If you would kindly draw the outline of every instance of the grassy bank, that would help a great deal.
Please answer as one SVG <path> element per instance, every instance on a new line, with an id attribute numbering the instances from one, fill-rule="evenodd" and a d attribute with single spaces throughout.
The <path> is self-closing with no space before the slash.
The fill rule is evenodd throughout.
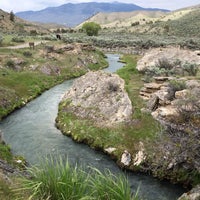
<path id="1" fill-rule="evenodd" d="M 122 153 L 125 149 L 133 155 L 135 155 L 139 148 L 139 142 L 147 140 L 153 140 L 159 128 L 158 124 L 153 120 L 151 116 L 147 114 L 143 114 L 140 110 L 143 106 L 143 102 L 139 95 L 139 90 L 142 85 L 141 76 L 136 69 L 136 65 L 137 57 L 132 55 L 127 55 L 121 59 L 127 64 L 117 72 L 126 82 L 125 86 L 133 105 L 134 110 L 133 119 L 132 123 L 126 124 L 120 124 L 115 126 L 111 128 L 103 127 L 97 127 L 94 122 L 88 119 L 80 119 L 73 114 L 74 113 L 65 112 L 65 108 L 69 102 L 61 102 L 59 106 L 59 110 L 57 120 L 57 126 L 64 134 L 69 135 L 78 142 L 82 142 L 88 144 L 90 147 L 104 151 L 109 147 L 113 147 L 117 149 L 112 152 L 112 157 L 119 161 Z M 132 164 L 129 168 L 135 168 Z"/>
<path id="2" fill-rule="evenodd" d="M 77 54 L 73 55 L 70 53 L 60 52 L 52 52 L 51 55 L 46 55 L 44 48 L 41 44 L 36 50 L 31 51 L 27 48 L 23 49 L 18 49 L 12 50 L 6 49 L 2 49 L 2 56 L 0 60 L 0 94 L 0 120 L 14 110 L 26 104 L 27 102 L 36 97 L 46 90 L 57 84 L 62 82 L 62 81 L 81 76 L 89 70 L 94 70 L 101 69 L 107 66 L 104 56 L 101 52 L 97 51 L 82 51 L 80 55 Z M 91 56 L 96 62 L 88 60 Z M 56 43 L 52 43 L 52 45 L 56 45 Z"/>

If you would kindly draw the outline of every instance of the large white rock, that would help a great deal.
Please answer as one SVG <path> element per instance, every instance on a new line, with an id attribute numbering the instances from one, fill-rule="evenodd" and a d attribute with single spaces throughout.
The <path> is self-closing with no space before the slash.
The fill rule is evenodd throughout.
<path id="1" fill-rule="evenodd" d="M 145 54 L 138 62 L 137 64 L 137 68 L 139 71 L 143 71 L 147 68 L 149 68 L 153 67 L 157 63 L 159 59 L 167 58 L 170 62 L 173 62 L 177 60 L 181 60 L 184 64 L 185 62 L 192 63 L 200 64 L 200 58 L 195 51 L 188 50 L 176 48 L 174 47 L 169 47 L 167 48 L 155 48 L 148 51 Z"/>
<path id="2" fill-rule="evenodd" d="M 126 150 L 125 149 L 121 157 L 121 163 L 125 166 L 129 166 L 131 162 L 131 154 Z"/>
<path id="3" fill-rule="evenodd" d="M 124 80 L 119 77 L 118 75 L 114 74 L 107 73 L 103 71 L 96 72 L 89 72 L 83 76 L 75 80 L 73 85 L 71 89 L 64 94 L 63 101 L 67 99 L 72 102 L 67 106 L 67 111 L 72 112 L 79 117 L 84 118 L 91 119 L 102 125 L 110 125 L 121 122 L 128 121 L 132 118 L 132 105 L 127 93 L 124 88 Z"/>

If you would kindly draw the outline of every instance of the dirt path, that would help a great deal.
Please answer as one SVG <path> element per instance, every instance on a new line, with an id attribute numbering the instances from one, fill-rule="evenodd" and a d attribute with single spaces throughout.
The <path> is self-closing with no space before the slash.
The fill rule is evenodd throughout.
<path id="1" fill-rule="evenodd" d="M 5 48 L 12 49 L 18 49 L 25 48 L 29 48 L 29 43 L 25 43 L 23 44 L 22 44 L 14 46 L 9 46 Z M 35 47 L 36 46 L 42 43 L 46 43 L 48 41 L 37 41 L 35 42 L 34 43 Z"/>

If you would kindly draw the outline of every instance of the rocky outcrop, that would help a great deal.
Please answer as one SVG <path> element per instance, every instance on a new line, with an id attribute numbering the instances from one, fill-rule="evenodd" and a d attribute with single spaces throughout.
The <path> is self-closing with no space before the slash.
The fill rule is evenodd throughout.
<path id="1" fill-rule="evenodd" d="M 177 48 L 175 47 L 170 47 L 166 48 L 155 48 L 150 50 L 146 52 L 142 59 L 139 60 L 137 64 L 137 69 L 140 71 L 145 71 L 147 68 L 155 66 L 159 59 L 167 58 L 170 62 L 174 62 L 178 60 L 179 60 L 184 63 L 188 62 L 189 63 L 193 63 L 200 64 L 200 57 L 197 52 L 189 50 Z"/>
<path id="2" fill-rule="evenodd" d="M 116 123 L 125 122 L 131 120 L 132 114 L 132 105 L 127 93 L 124 89 L 124 81 L 118 75 L 114 74 L 107 73 L 102 71 L 96 72 L 89 72 L 85 75 L 76 80 L 70 90 L 66 92 L 62 100 L 62 101 L 66 101 L 70 102 L 66 107 L 66 112 L 71 112 L 80 118 L 84 118 L 93 120 L 96 124 L 106 126 L 110 126 Z"/>
<path id="3" fill-rule="evenodd" d="M 194 174 L 200 172 L 200 164 L 199 160 L 200 150 L 199 140 L 200 120 L 200 82 L 197 80 L 188 80 L 184 77 L 179 79 L 175 77 L 173 81 L 167 82 L 170 78 L 164 82 L 162 78 L 156 78 L 160 83 L 153 82 L 155 83 L 144 84 L 144 88 L 141 90 L 148 92 L 149 96 L 147 99 L 147 105 L 145 111 L 148 110 L 154 118 L 162 124 L 164 128 L 160 136 L 150 148 L 150 151 L 155 153 L 151 155 L 147 155 L 147 160 L 150 160 L 150 169 L 153 173 L 153 175 L 163 178 L 168 178 L 174 181 L 174 182 L 179 181 L 187 186 L 193 183 L 196 178 Z M 189 199 L 187 200 L 199 199 L 199 191 L 193 191 L 192 189 L 190 196 L 189 193 L 179 199 Z"/>
<path id="4" fill-rule="evenodd" d="M 140 95 L 143 99 L 147 101 L 146 108 L 147 109 L 143 109 L 143 110 L 151 112 L 152 116 L 156 119 L 158 120 L 165 119 L 165 120 L 172 117 L 177 117 L 178 115 L 178 109 L 180 108 L 180 104 L 183 100 L 187 100 L 188 102 L 191 98 L 191 104 L 192 102 L 192 96 L 198 95 L 200 92 L 200 84 L 198 80 L 189 80 L 180 78 L 180 79 L 172 77 L 154 77 L 154 82 L 150 83 L 145 83 L 143 87 L 140 91 Z M 173 84 L 183 83 L 184 81 L 185 87 L 185 88 L 176 91 L 176 88 L 172 88 L 177 86 L 176 85 L 174 86 L 170 84 L 169 80 L 173 80 L 176 82 Z M 188 104 L 187 105 L 187 109 L 191 110 L 193 106 Z"/>

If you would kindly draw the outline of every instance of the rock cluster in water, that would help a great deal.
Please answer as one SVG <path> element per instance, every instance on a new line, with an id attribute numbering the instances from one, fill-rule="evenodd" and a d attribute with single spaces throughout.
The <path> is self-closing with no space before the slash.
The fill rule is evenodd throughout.
<path id="1" fill-rule="evenodd" d="M 124 81 L 118 75 L 104 72 L 102 70 L 97 72 L 89 72 L 75 81 L 71 89 L 67 91 L 63 98 L 63 101 L 67 100 L 71 102 L 67 107 L 67 112 L 72 112 L 77 116 L 81 118 L 85 118 L 93 120 L 98 125 L 110 126 L 114 124 L 131 120 L 132 112 L 132 105 L 127 93 L 124 89 Z"/>

